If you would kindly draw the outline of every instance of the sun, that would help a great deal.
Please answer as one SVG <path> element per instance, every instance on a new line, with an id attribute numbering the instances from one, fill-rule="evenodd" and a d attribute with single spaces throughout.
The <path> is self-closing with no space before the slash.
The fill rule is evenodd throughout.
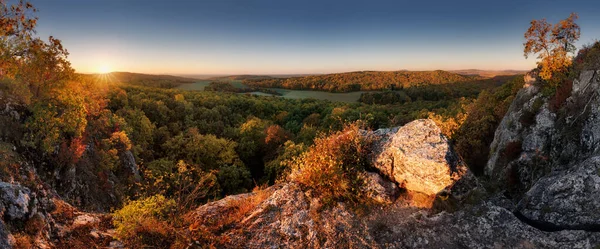
<path id="1" fill-rule="evenodd" d="M 108 65 L 104 64 L 104 65 L 99 66 L 97 70 L 99 72 L 97 73 L 103 74 L 107 74 L 112 72 L 112 68 Z"/>

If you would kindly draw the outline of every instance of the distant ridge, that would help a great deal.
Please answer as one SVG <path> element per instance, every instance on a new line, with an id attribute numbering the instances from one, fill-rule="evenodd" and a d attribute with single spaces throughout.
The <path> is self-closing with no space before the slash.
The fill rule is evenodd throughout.
<path id="1" fill-rule="evenodd" d="M 497 76 L 503 76 L 518 75 L 527 73 L 530 70 L 490 70 L 470 69 L 466 69 L 462 70 L 450 70 L 449 72 L 455 73 L 463 75 L 475 75 L 483 77 L 487 77 L 489 78 Z"/>
<path id="2" fill-rule="evenodd" d="M 420 85 L 437 85 L 450 83 L 469 82 L 484 79 L 481 76 L 465 75 L 439 70 L 433 71 L 360 71 L 340 73 L 283 78 L 247 79 L 243 80 L 246 85 L 250 86 L 268 88 L 280 88 L 300 90 L 319 90 L 333 92 L 341 92 L 364 91 L 403 88 Z"/>
<path id="3" fill-rule="evenodd" d="M 177 76 L 169 75 L 162 75 L 146 74 L 126 72 L 113 72 L 106 74 L 82 74 L 83 76 L 92 77 L 100 77 L 110 82 L 124 83 L 128 84 L 144 86 L 164 88 L 173 88 L 185 84 L 196 83 L 198 79 L 189 78 Z"/>

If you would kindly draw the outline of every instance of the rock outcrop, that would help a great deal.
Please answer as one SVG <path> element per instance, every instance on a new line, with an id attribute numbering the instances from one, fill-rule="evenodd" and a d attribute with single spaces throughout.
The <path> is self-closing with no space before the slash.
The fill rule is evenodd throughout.
<path id="1" fill-rule="evenodd" d="M 469 170 L 452 149 L 448 140 L 442 133 L 439 127 L 431 120 L 421 119 L 409 123 L 397 129 L 383 129 L 372 132 L 376 138 L 371 164 L 389 179 L 407 190 L 420 192 L 429 195 L 435 195 L 444 190 L 449 190 L 460 178 L 464 177 L 473 179 Z"/>
<path id="2" fill-rule="evenodd" d="M 527 86 L 519 92 L 497 130 L 491 148 L 490 159 L 486 167 L 486 173 L 497 191 L 504 191 L 517 205 L 516 213 L 527 222 L 541 229 L 548 230 L 581 230 L 596 231 L 600 229 L 600 217 L 598 213 L 600 209 L 600 157 L 600 72 L 591 70 L 582 72 L 579 78 L 574 81 L 570 96 L 564 103 L 556 103 L 556 97 L 543 95 L 541 83 L 535 82 Z"/>

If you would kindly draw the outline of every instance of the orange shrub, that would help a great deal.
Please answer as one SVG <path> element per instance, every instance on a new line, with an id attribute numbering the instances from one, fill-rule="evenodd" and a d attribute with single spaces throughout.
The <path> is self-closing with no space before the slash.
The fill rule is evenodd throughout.
<path id="1" fill-rule="evenodd" d="M 355 123 L 346 126 L 343 130 L 332 134 L 328 136 L 315 139 L 315 143 L 308 150 L 300 156 L 293 159 L 291 163 L 293 172 L 290 176 L 292 180 L 300 184 L 303 189 L 310 190 L 316 195 L 320 197 L 326 205 L 341 201 L 347 201 L 351 203 L 357 203 L 361 201 L 360 185 L 364 183 L 359 173 L 363 170 L 367 163 L 367 155 L 369 152 L 371 141 L 361 134 L 359 124 Z"/>

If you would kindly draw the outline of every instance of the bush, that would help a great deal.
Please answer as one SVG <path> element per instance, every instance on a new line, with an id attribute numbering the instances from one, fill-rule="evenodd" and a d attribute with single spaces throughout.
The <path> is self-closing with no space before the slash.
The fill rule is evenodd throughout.
<path id="1" fill-rule="evenodd" d="M 503 157 L 504 156 L 510 161 L 514 160 L 518 158 L 522 152 L 522 145 L 521 141 L 512 141 L 507 144 L 505 149 L 503 153 Z"/>
<path id="2" fill-rule="evenodd" d="M 582 49 L 580 49 L 577 55 L 573 61 L 573 68 L 571 71 L 570 78 L 575 79 L 579 77 L 581 71 L 586 70 L 595 70 L 600 69 L 600 42 L 596 40 L 596 42 L 590 45 L 584 45 Z"/>
<path id="3" fill-rule="evenodd" d="M 323 137 L 315 139 L 315 143 L 308 150 L 300 156 L 293 159 L 291 163 L 293 171 L 290 176 L 292 180 L 298 183 L 304 190 L 312 190 L 313 194 L 320 196 L 326 206 L 339 201 L 346 201 L 353 204 L 357 204 L 363 201 L 362 194 L 359 190 L 364 181 L 359 173 L 367 166 L 367 156 L 370 150 L 371 141 L 361 134 L 358 123 L 353 124 L 348 125 L 341 131 L 334 133 L 327 137 Z"/>
<path id="4" fill-rule="evenodd" d="M 275 159 L 265 164 L 265 174 L 269 184 L 273 184 L 277 181 L 286 177 L 290 172 L 290 167 L 289 162 L 295 157 L 299 156 L 306 150 L 306 146 L 303 143 L 297 144 L 291 141 L 286 141 L 283 147 L 279 148 L 278 157 Z"/>
<path id="5" fill-rule="evenodd" d="M 232 165 L 228 165 L 220 168 L 217 175 L 219 182 L 219 184 L 222 188 L 225 194 L 236 194 L 246 192 L 248 192 L 248 189 L 252 183 L 250 172 L 243 166 Z"/>
<path id="6" fill-rule="evenodd" d="M 174 210 L 176 205 L 175 201 L 168 199 L 161 195 L 156 195 L 140 200 L 130 201 L 122 208 L 113 213 L 113 223 L 115 227 L 117 237 L 123 241 L 130 244 L 134 247 L 140 247 L 144 244 L 149 245 L 154 245 L 151 243 L 157 243 L 163 240 L 168 240 L 172 235 L 167 222 L 165 222 L 168 214 Z"/>
<path id="7" fill-rule="evenodd" d="M 557 112 L 560 108 L 565 103 L 567 99 L 571 94 L 573 84 L 573 80 L 567 80 L 557 88 L 555 94 L 550 98 L 549 103 L 550 110 L 554 112 Z"/>

